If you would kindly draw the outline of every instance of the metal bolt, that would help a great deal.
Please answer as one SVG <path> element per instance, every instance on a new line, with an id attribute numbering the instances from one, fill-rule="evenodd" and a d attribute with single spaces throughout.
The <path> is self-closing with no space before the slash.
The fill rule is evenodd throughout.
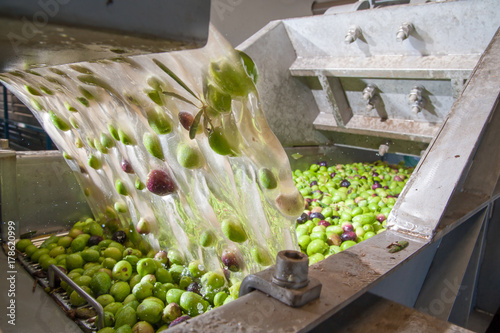
<path id="1" fill-rule="evenodd" d="M 282 287 L 292 289 L 299 289 L 307 286 L 309 282 L 308 275 L 309 258 L 303 253 L 298 251 L 288 250 L 278 252 L 276 266 L 272 280 L 272 282 Z"/>
<path id="2" fill-rule="evenodd" d="M 422 92 L 424 89 L 424 87 L 419 85 L 417 85 L 413 87 L 409 95 L 409 103 L 413 103 L 421 99 L 422 99 Z"/>
<path id="3" fill-rule="evenodd" d="M 414 28 L 413 24 L 408 22 L 404 22 L 399 28 L 397 32 L 396 37 L 397 41 L 401 42 L 409 37 L 409 36 L 414 29 Z"/>
<path id="4" fill-rule="evenodd" d="M 417 101 L 416 101 L 412 104 L 411 109 L 412 113 L 416 114 L 420 112 L 423 108 L 424 104 L 424 100 L 422 99 Z"/>
<path id="5" fill-rule="evenodd" d="M 376 86 L 373 84 L 368 84 L 363 91 L 363 99 L 369 101 L 375 94 Z"/>
<path id="6" fill-rule="evenodd" d="M 376 95 L 376 94 L 368 100 L 366 105 L 366 109 L 368 112 L 372 111 L 372 110 L 377 108 L 377 104 L 378 104 L 380 99 L 379 95 Z"/>
<path id="7" fill-rule="evenodd" d="M 412 113 L 417 113 L 421 111 L 424 105 L 424 99 L 422 95 L 422 91 L 423 92 L 425 88 L 423 86 L 417 85 L 415 86 L 414 86 L 410 93 L 408 100 L 412 105 L 411 106 Z"/>
<path id="8" fill-rule="evenodd" d="M 350 44 L 354 42 L 357 38 L 358 39 L 361 34 L 361 30 L 358 26 L 354 25 L 353 25 L 351 26 L 350 26 L 345 37 L 345 42 L 346 44 Z"/>

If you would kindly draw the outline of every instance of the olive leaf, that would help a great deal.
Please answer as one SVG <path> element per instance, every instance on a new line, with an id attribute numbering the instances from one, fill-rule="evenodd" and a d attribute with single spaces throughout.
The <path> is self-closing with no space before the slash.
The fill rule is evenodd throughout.
<path id="1" fill-rule="evenodd" d="M 182 100 L 182 101 L 192 105 L 196 107 L 197 107 L 193 102 L 178 94 L 171 92 L 162 91 L 164 92 L 161 92 L 167 96 L 173 97 L 177 99 Z"/>
<path id="2" fill-rule="evenodd" d="M 247 74 L 252 80 L 255 84 L 257 83 L 258 75 L 258 70 L 254 62 L 245 52 L 238 50 L 237 51 Z"/>
<path id="3" fill-rule="evenodd" d="M 197 130 L 202 116 L 204 112 L 204 109 L 201 109 L 197 114 L 194 119 L 189 131 L 189 135 L 190 139 L 194 139 L 196 135 Z"/>
<path id="4" fill-rule="evenodd" d="M 199 100 L 198 96 L 182 81 L 179 77 L 162 63 L 156 59 L 153 59 L 153 62 L 161 69 L 173 79 L 188 92 L 194 97 L 198 100 Z"/>

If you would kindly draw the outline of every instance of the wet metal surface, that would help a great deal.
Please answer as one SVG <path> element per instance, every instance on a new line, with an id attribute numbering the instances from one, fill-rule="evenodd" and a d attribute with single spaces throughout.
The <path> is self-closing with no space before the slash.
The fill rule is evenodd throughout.
<path id="1" fill-rule="evenodd" d="M 409 260 L 427 244 L 424 240 L 405 236 L 391 231 L 387 231 L 369 239 L 349 249 L 309 267 L 309 276 L 318 279 L 323 285 L 320 298 L 311 302 L 300 308 L 292 308 L 260 292 L 255 291 L 234 301 L 230 305 L 215 309 L 206 314 L 192 319 L 186 324 L 181 324 L 172 328 L 172 332 L 205 332 L 209 331 L 238 332 L 307 332 L 353 301 L 364 293 L 380 279 L 389 274 L 394 267 Z M 389 253 L 387 247 L 393 241 L 409 240 L 409 246 L 400 252 L 394 253 Z"/>
<path id="2" fill-rule="evenodd" d="M 61 288 L 55 288 L 49 293 L 46 294 L 51 297 L 60 308 L 61 309 L 55 309 L 58 313 L 65 314 L 72 319 L 63 320 L 58 323 L 58 326 L 66 322 L 70 322 L 74 320 L 75 324 L 76 325 L 66 324 L 66 327 L 70 326 L 72 327 L 77 325 L 83 332 L 88 333 L 95 332 L 97 327 L 94 321 L 95 318 L 90 319 L 84 319 L 75 317 L 75 310 L 70 302 L 69 295 Z M 28 288 L 33 288 L 33 292 L 37 287 L 45 294 L 44 289 L 50 286 L 52 284 L 46 274 L 38 263 L 34 263 L 25 255 L 18 252 L 17 259 L 19 262 L 35 281 L 33 286 L 29 285 L 23 287 Z M 65 279 L 69 284 L 68 280 L 71 282 L 73 289 L 82 289 L 72 281 L 65 275 Z M 44 241 L 38 240 L 32 243 L 38 246 Z M 85 309 L 90 308 L 90 306 L 86 304 L 78 308 Z M 93 302 L 96 307 L 98 303 L 94 299 Z M 91 297 L 87 295 L 89 299 L 93 299 Z M 25 306 L 20 306 L 20 308 L 25 308 Z M 100 309 L 102 312 L 102 305 Z M 25 299 L 21 301 L 27 301 Z"/>
<path id="3" fill-rule="evenodd" d="M 37 67 L 116 57 L 123 55 L 134 55 L 155 52 L 164 52 L 181 48 L 201 47 L 205 44 L 208 37 L 210 10 L 210 1 L 200 0 L 178 0 L 160 1 L 144 0 L 139 3 L 133 0 L 109 1 L 94 0 L 70 1 L 2 0 L 0 4 L 0 28 L 3 33 L 0 36 L 0 72 L 32 66 Z"/>
<path id="4" fill-rule="evenodd" d="M 389 332 L 410 333 L 433 332 L 447 333 L 456 332 L 473 332 L 463 328 L 441 320 L 413 309 L 368 293 L 366 293 L 312 332 L 337 332 L 341 333 L 354 332 L 372 333 Z"/>

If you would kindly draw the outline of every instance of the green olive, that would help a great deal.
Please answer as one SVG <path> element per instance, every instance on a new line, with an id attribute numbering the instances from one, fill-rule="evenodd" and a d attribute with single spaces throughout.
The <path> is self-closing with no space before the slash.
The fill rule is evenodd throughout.
<path id="1" fill-rule="evenodd" d="M 70 128 L 70 126 L 62 119 L 56 114 L 52 111 L 50 109 L 49 113 L 49 117 L 54 126 L 63 131 L 68 131 Z"/>
<path id="2" fill-rule="evenodd" d="M 179 144 L 177 151 L 177 159 L 180 165 L 186 168 L 191 169 L 196 169 L 202 167 L 204 162 L 203 156 L 199 150 L 187 144 Z"/>
<path id="3" fill-rule="evenodd" d="M 164 160 L 164 156 L 160 141 L 158 137 L 154 134 L 147 132 L 143 134 L 143 143 L 148 152 L 153 156 L 159 159 Z"/>
<path id="4" fill-rule="evenodd" d="M 247 235 L 241 222 L 234 218 L 230 218 L 222 221 L 221 226 L 222 231 L 227 238 L 232 241 L 239 243 L 241 243 L 247 240 Z"/>

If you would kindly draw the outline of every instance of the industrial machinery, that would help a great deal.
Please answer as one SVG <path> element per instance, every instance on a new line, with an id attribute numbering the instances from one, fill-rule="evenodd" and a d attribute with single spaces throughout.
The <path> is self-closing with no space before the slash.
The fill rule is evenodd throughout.
<path id="1" fill-rule="evenodd" d="M 472 1 L 464 0 L 394 6 L 343 13 L 332 11 L 316 16 L 273 21 L 238 47 L 252 57 L 260 70 L 259 92 L 269 124 L 289 154 L 292 168 L 299 168 L 319 160 L 339 163 L 411 156 L 421 159 L 389 217 L 387 231 L 309 267 L 309 277 L 322 284 L 320 298 L 299 307 L 290 307 L 260 291 L 254 291 L 232 302 L 172 328 L 171 332 L 236 332 L 377 331 L 404 332 L 443 331 L 460 332 L 474 329 L 477 317 L 489 321 L 500 305 L 500 267 L 495 263 L 499 245 L 495 240 L 500 231 L 499 188 L 500 165 L 499 136 L 496 130 L 500 125 L 498 101 L 500 94 L 500 4 L 496 0 Z M 66 185 L 71 177 L 58 176 L 59 183 L 47 186 L 55 192 L 43 197 L 44 202 L 29 202 L 30 194 L 36 192 L 35 181 L 23 174 L 37 167 L 40 173 L 65 175 L 62 159 L 54 154 L 21 154 L 2 152 L 0 163 L 2 174 L 2 217 L 4 221 L 20 221 L 20 234 L 39 227 L 51 232 L 68 221 L 71 213 L 87 211 L 78 188 Z M 408 247 L 398 253 L 388 253 L 387 246 L 400 239 L 408 242 Z M 57 198 L 57 193 L 73 187 L 73 200 Z M 49 208 L 53 204 L 66 205 L 59 215 L 54 215 Z M 303 157 L 297 160 L 290 156 L 298 151 Z M 36 214 L 30 209 L 38 204 Z"/>

